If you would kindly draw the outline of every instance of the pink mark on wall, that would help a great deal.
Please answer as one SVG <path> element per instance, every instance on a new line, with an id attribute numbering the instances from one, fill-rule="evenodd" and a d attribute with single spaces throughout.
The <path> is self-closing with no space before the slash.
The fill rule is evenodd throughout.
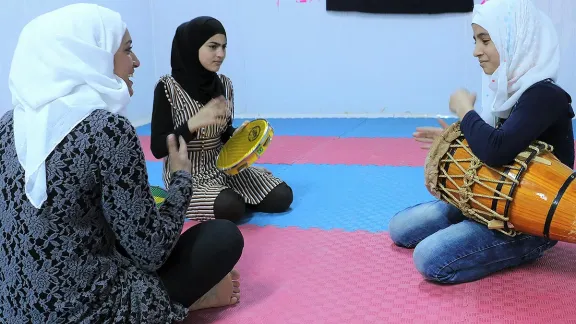
<path id="1" fill-rule="evenodd" d="M 314 0 L 296 0 L 296 3 L 310 3 Z M 280 0 L 277 0 L 276 3 L 276 4 L 278 8 L 280 4 Z"/>

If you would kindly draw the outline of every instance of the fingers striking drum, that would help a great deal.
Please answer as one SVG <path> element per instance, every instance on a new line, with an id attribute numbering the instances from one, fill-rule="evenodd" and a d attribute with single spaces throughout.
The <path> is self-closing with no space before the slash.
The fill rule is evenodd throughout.
<path id="1" fill-rule="evenodd" d="M 267 121 L 263 119 L 256 119 L 246 124 L 241 130 L 236 133 L 226 142 L 218 156 L 216 164 L 218 169 L 230 175 L 237 174 L 257 161 L 260 157 L 265 152 L 271 141 L 274 133 L 273 129 Z"/>
<path id="2" fill-rule="evenodd" d="M 494 168 L 483 163 L 472 152 L 457 122 L 449 127 L 434 142 L 426 159 L 425 170 L 425 184 L 429 191 L 438 198 L 459 208 L 466 217 L 486 225 L 490 228 L 511 236 L 523 233 L 565 242 L 576 243 L 576 186 L 574 180 L 576 173 L 570 168 L 560 162 L 552 153 L 553 147 L 543 142 L 536 141 L 517 156 L 510 165 Z"/>

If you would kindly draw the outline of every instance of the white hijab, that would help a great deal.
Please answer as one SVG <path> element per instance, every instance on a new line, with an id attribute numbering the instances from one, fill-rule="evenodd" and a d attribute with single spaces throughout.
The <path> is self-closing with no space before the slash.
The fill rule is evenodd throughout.
<path id="1" fill-rule="evenodd" d="M 129 91 L 125 82 L 114 74 L 114 55 L 119 48 L 127 27 L 119 14 L 106 8 L 91 4 L 73 4 L 39 16 L 26 25 L 22 31 L 15 50 L 9 77 L 9 88 L 11 92 L 14 109 L 14 133 L 17 156 L 25 172 L 25 189 L 27 197 L 34 207 L 40 208 L 47 198 L 47 192 L 45 160 L 69 132 L 96 109 L 104 109 L 116 113 L 121 113 L 130 101 Z"/>
<path id="2" fill-rule="evenodd" d="M 500 65 L 491 77 L 483 73 L 482 90 L 482 109 L 481 116 L 490 125 L 495 126 L 495 117 L 507 119 L 513 107 L 525 90 L 535 83 L 548 78 L 556 82 L 559 69 L 560 55 L 558 36 L 551 20 L 529 0 L 486 0 L 481 4 L 475 6 L 472 22 L 486 29 L 495 45 L 500 57 Z"/>

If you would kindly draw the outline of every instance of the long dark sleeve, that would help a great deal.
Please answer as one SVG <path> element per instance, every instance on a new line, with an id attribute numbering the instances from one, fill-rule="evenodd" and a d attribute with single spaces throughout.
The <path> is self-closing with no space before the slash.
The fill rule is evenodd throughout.
<path id="1" fill-rule="evenodd" d="M 163 83 L 161 80 L 157 85 L 154 92 L 153 107 L 151 126 L 151 141 L 150 148 L 153 155 L 158 159 L 162 159 L 168 155 L 167 140 L 168 135 L 173 134 L 178 137 L 182 136 L 187 143 L 195 138 L 195 133 L 190 133 L 186 122 L 176 128 L 173 122 L 172 112 L 172 108 L 166 96 Z"/>
<path id="2" fill-rule="evenodd" d="M 105 218 L 118 239 L 120 244 L 130 257 L 139 267 L 148 271 L 156 271 L 166 260 L 179 237 L 184 223 L 186 210 L 192 194 L 193 179 L 190 173 L 183 171 L 178 171 L 173 174 L 168 192 L 168 196 L 163 205 L 157 210 L 148 182 L 148 177 L 144 155 L 136 131 L 125 117 L 113 116 L 108 119 L 107 131 L 102 131 L 98 135 L 102 140 L 109 144 L 96 152 L 98 158 L 102 184 L 102 207 Z"/>
<path id="3" fill-rule="evenodd" d="M 523 151 L 545 131 L 549 128 L 564 115 L 568 116 L 569 98 L 559 89 L 552 85 L 544 84 L 528 89 L 521 97 L 512 113 L 498 130 L 488 124 L 474 111 L 468 112 L 461 121 L 461 129 L 467 140 L 473 153 L 482 161 L 488 165 L 496 167 L 510 163 L 517 155 Z"/>

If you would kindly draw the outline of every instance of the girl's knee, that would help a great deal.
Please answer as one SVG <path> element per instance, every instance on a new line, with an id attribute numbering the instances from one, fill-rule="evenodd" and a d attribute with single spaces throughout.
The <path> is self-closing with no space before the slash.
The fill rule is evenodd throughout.
<path id="1" fill-rule="evenodd" d="M 415 246 L 423 239 L 433 234 L 438 231 L 451 225 L 458 221 L 457 217 L 458 213 L 453 211 L 454 207 L 441 201 L 435 200 L 434 201 L 422 203 L 405 209 L 393 216 L 389 223 L 389 231 L 391 238 L 395 244 L 399 246 L 411 248 Z"/>
<path id="2" fill-rule="evenodd" d="M 244 217 L 246 210 L 246 205 L 242 197 L 232 189 L 228 188 L 221 191 L 215 200 L 213 208 L 214 210 L 214 217 L 217 219 L 222 219 L 229 220 L 233 222 L 237 222 Z"/>
<path id="3" fill-rule="evenodd" d="M 269 192 L 269 194 L 258 204 L 252 207 L 257 211 L 268 213 L 279 213 L 287 211 L 290 207 L 293 201 L 293 192 L 291 187 L 284 182 L 282 182 Z"/>
<path id="4" fill-rule="evenodd" d="M 438 240 L 424 240 L 415 247 L 413 254 L 413 258 L 416 269 L 426 280 L 446 284 L 455 283 L 454 278 L 456 273 L 450 266 L 451 260 L 446 258 L 446 253 L 443 252 L 443 245 Z"/>
<path id="5" fill-rule="evenodd" d="M 237 225 L 231 221 L 224 219 L 216 219 L 207 222 L 202 225 L 206 227 L 206 231 L 210 231 L 210 235 L 218 238 L 217 240 L 222 246 L 224 250 L 242 252 L 244 245 L 244 240 L 243 235 Z"/>
<path id="6" fill-rule="evenodd" d="M 389 223 L 389 234 L 393 242 L 398 246 L 412 248 L 419 242 L 420 237 L 419 228 L 421 228 L 423 219 L 422 214 L 427 212 L 431 203 L 422 203 L 405 209 L 400 211 L 392 217 Z"/>
<path id="7" fill-rule="evenodd" d="M 410 248 L 414 247 L 412 241 L 411 236 L 411 228 L 408 223 L 409 219 L 401 212 L 392 217 L 389 223 L 388 229 L 390 237 L 394 244 L 398 246 Z"/>
<path id="8" fill-rule="evenodd" d="M 275 201 L 276 209 L 279 212 L 283 212 L 289 209 L 293 201 L 293 192 L 291 187 L 284 182 L 282 182 L 270 192 L 269 196 Z"/>

